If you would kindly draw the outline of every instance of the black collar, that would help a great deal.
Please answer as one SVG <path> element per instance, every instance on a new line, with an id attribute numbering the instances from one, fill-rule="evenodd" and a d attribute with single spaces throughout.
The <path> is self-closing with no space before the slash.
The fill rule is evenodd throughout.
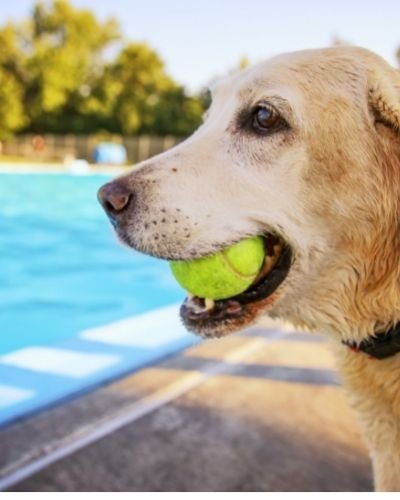
<path id="1" fill-rule="evenodd" d="M 400 352 L 400 323 L 398 323 L 388 331 L 375 334 L 374 336 L 364 340 L 359 344 L 355 343 L 356 342 L 343 341 L 343 343 L 355 351 L 361 351 L 376 359 L 384 359 L 392 356 Z"/>

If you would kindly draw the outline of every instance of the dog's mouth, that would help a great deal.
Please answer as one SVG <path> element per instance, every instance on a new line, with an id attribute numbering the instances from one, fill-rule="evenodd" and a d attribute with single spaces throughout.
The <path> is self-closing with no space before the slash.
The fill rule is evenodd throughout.
<path id="1" fill-rule="evenodd" d="M 188 329 L 203 336 L 211 337 L 224 335 L 249 323 L 257 316 L 260 311 L 264 311 L 270 305 L 274 303 L 274 298 L 280 286 L 286 279 L 292 263 L 292 254 L 291 247 L 279 236 L 268 234 L 263 237 L 265 252 L 265 258 L 261 269 L 255 280 L 247 290 L 235 296 L 221 300 L 204 299 L 196 296 L 188 296 L 182 305 L 180 311 L 183 322 Z"/>

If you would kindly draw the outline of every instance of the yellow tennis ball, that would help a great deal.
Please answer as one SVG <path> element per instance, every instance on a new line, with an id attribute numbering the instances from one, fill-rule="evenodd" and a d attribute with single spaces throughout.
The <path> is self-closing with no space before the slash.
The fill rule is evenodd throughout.
<path id="1" fill-rule="evenodd" d="M 243 240 L 213 255 L 191 261 L 171 261 L 170 266 L 174 277 L 183 288 L 192 294 L 201 298 L 208 298 L 218 300 L 225 299 L 241 293 L 247 289 L 253 282 L 261 269 L 264 259 L 264 246 L 262 237 L 257 236 Z"/>

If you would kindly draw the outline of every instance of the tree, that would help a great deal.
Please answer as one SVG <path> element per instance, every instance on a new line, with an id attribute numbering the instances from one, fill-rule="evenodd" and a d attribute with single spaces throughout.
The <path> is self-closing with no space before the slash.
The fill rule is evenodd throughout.
<path id="1" fill-rule="evenodd" d="M 8 24 L 0 30 L 0 45 L 2 49 L 0 52 L 0 139 L 6 138 L 15 131 L 23 127 L 27 121 L 24 113 L 23 104 L 23 95 L 24 91 L 23 80 L 23 72 L 20 66 L 21 54 L 17 44 L 17 40 L 13 24 Z"/>
<path id="2" fill-rule="evenodd" d="M 27 100 L 29 104 L 31 123 L 31 129 L 40 132 L 50 129 L 56 131 L 66 131 L 66 126 L 77 133 L 82 126 L 82 120 L 76 120 L 81 114 L 82 101 L 90 94 L 91 88 L 102 71 L 104 50 L 120 36 L 117 21 L 110 19 L 103 23 L 99 22 L 90 11 L 75 9 L 64 0 L 56 0 L 49 6 L 40 3 L 35 6 L 31 23 L 31 34 L 29 42 L 32 54 L 26 61 L 31 80 L 27 90 Z"/>
<path id="3" fill-rule="evenodd" d="M 155 108 L 151 115 L 152 119 L 147 127 L 143 127 L 142 131 L 162 135 L 170 134 L 178 136 L 186 136 L 191 134 L 201 123 L 205 108 L 200 96 L 190 97 L 185 94 L 183 87 L 177 86 L 161 93 L 159 103 Z"/>
<path id="4" fill-rule="evenodd" d="M 0 137 L 18 130 L 40 133 L 92 133 L 98 130 L 129 134 L 139 133 L 188 135 L 200 124 L 203 109 L 201 98 L 191 97 L 166 73 L 164 65 L 157 53 L 145 44 L 129 43 L 123 47 L 118 23 L 112 18 L 101 23 L 89 10 L 75 8 L 65 0 L 54 0 L 53 3 L 36 3 L 30 19 L 18 25 L 9 24 L 0 29 Z M 105 53 L 109 54 L 114 44 L 122 46 L 114 60 L 107 60 Z"/>
<path id="5" fill-rule="evenodd" d="M 117 119 L 119 128 L 125 133 L 141 133 L 185 135 L 189 134 L 200 124 L 203 111 L 200 101 L 195 98 L 188 97 L 182 87 L 178 85 L 166 74 L 164 65 L 157 53 L 144 44 L 136 44 L 132 43 L 122 49 L 115 62 L 108 70 L 119 83 L 119 89 L 115 88 L 116 96 L 114 115 Z"/>

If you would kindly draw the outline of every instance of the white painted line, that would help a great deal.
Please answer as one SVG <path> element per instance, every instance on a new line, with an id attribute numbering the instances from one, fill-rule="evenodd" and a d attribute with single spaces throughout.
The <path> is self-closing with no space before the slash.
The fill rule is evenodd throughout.
<path id="1" fill-rule="evenodd" d="M 179 315 L 179 305 L 173 305 L 158 309 L 96 328 L 84 330 L 80 333 L 79 337 L 85 340 L 100 342 L 113 345 L 144 348 L 149 349 L 161 346 L 172 341 L 187 337 L 190 335 L 182 324 Z"/>
<path id="2" fill-rule="evenodd" d="M 37 372 L 55 374 L 75 378 L 83 378 L 117 363 L 122 359 L 117 355 L 92 354 L 62 349 L 46 347 L 28 347 L 5 355 L 0 357 L 0 363 Z"/>
<path id="3" fill-rule="evenodd" d="M 34 391 L 18 387 L 0 384 L 0 408 L 2 408 L 16 404 L 28 399 L 34 397 L 35 393 Z"/>
<path id="4" fill-rule="evenodd" d="M 39 458 L 0 478 L 0 491 L 3 491 L 31 476 L 52 464 L 97 441 L 125 426 L 151 413 L 193 389 L 214 376 L 235 371 L 235 363 L 240 361 L 262 349 L 268 343 L 284 338 L 287 334 L 277 331 L 267 339 L 256 338 L 229 353 L 221 362 L 217 361 L 203 371 L 186 374 L 177 381 L 130 405 L 117 411 L 114 415 L 109 415 L 77 430 L 74 434 L 66 437 L 64 443 L 60 443 L 58 448 L 54 449 L 44 456 Z"/>

